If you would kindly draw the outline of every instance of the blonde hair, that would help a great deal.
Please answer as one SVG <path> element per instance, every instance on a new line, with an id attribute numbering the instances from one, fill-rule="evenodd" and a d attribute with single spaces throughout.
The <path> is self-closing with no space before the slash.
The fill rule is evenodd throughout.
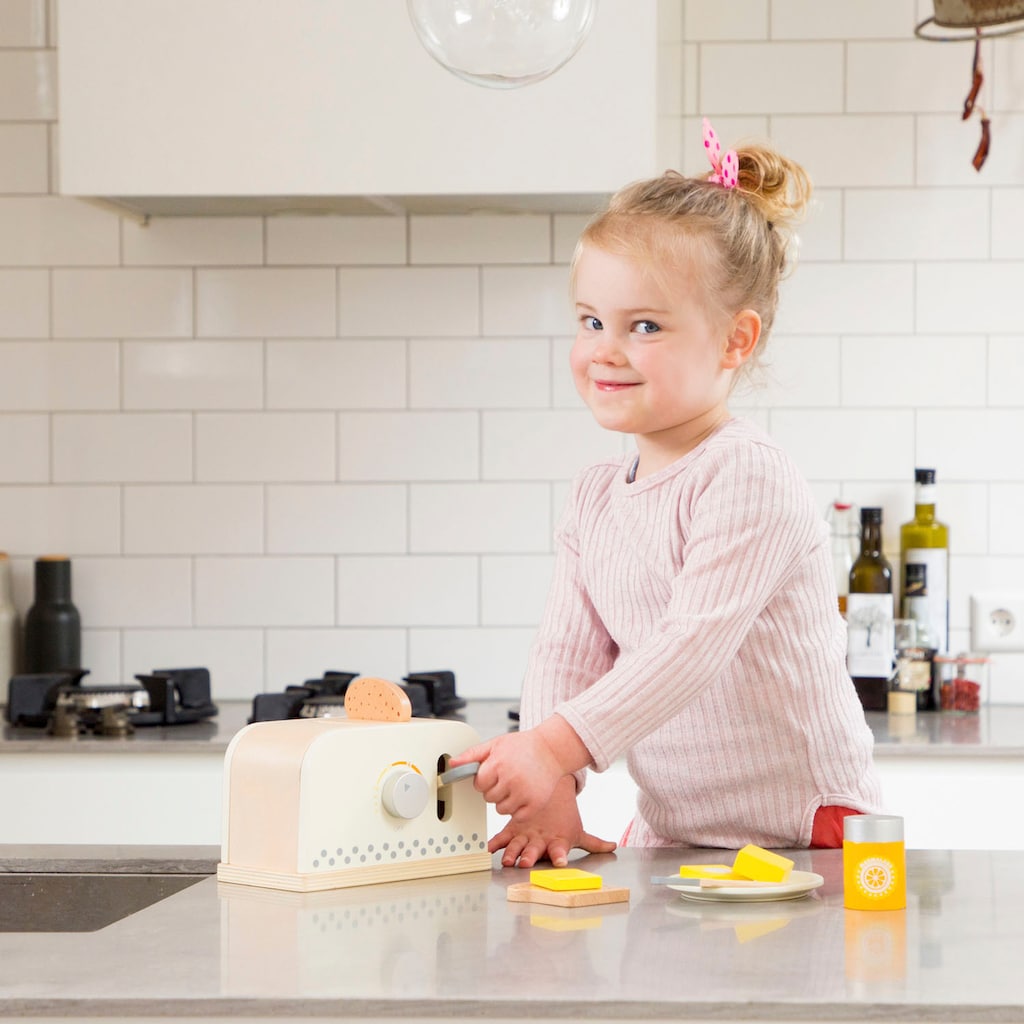
<path id="1" fill-rule="evenodd" d="M 578 257 L 586 245 L 642 260 L 666 284 L 667 274 L 685 267 L 696 276 L 701 300 L 710 316 L 730 317 L 741 309 L 754 309 L 761 317 L 762 329 L 756 355 L 760 352 L 775 320 L 780 282 L 792 266 L 793 228 L 802 217 L 811 194 L 811 183 L 802 166 L 767 147 L 754 145 L 738 150 L 738 187 L 730 189 L 702 178 L 688 178 L 674 171 L 624 187 L 612 197 L 606 209 L 591 220 L 582 233 L 572 264 L 573 285 Z"/>

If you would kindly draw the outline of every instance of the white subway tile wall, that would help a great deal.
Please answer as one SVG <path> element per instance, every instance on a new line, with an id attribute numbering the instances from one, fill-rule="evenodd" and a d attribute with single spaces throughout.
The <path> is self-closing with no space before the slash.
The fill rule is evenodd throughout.
<path id="1" fill-rule="evenodd" d="M 3 0 L 0 6 L 0 47 L 44 47 L 47 41 L 46 30 L 46 0 Z"/>
<path id="2" fill-rule="evenodd" d="M 342 218 L 308 216 L 304 217 L 274 217 L 266 219 L 267 259 L 268 264 L 301 265 L 374 265 L 403 264 L 407 262 L 407 224 L 404 218 L 372 216 Z"/>
<path id="3" fill-rule="evenodd" d="M 266 488 L 266 552 L 272 554 L 402 554 L 408 552 L 408 497 L 406 484 L 317 484 L 271 485 Z"/>
<path id="4" fill-rule="evenodd" d="M 48 130 L 45 124 L 0 123 L 0 192 L 4 195 L 46 193 L 48 186 Z M 4 57 L 0 51 L 0 62 Z"/>
<path id="5" fill-rule="evenodd" d="M 225 218 L 170 217 L 152 219 L 145 224 L 126 219 L 121 221 L 123 253 L 122 261 L 125 266 L 162 266 L 259 265 L 263 264 L 263 220 L 256 217 L 237 217 Z"/>
<path id="6" fill-rule="evenodd" d="M 120 347 L 122 358 L 122 408 L 138 410 L 259 410 L 264 406 L 264 342 L 254 340 L 180 340 L 124 341 Z"/>
<path id="7" fill-rule="evenodd" d="M 515 700 L 553 563 L 552 533 L 573 472 L 589 461 L 628 450 L 629 440 L 599 431 L 577 398 L 566 367 L 572 327 L 567 270 L 585 215 L 298 215 L 155 218 L 144 225 L 57 193 L 54 4 L 41 0 L 2 0 L 0 23 L 0 548 L 11 552 L 18 609 L 31 604 L 31 561 L 47 551 L 71 554 L 92 679 L 116 683 L 156 667 L 206 663 L 219 698 L 246 698 L 336 669 L 399 678 L 408 671 L 453 668 L 464 695 Z M 932 7 L 926 0 L 738 0 L 721 5 L 665 0 L 660 9 L 660 131 L 668 158 L 687 173 L 705 173 L 699 117 L 711 115 L 725 144 L 765 138 L 806 165 L 818 189 L 756 386 L 736 394 L 736 409 L 763 424 L 796 458 L 823 509 L 833 496 L 884 507 L 886 548 L 896 556 L 899 523 L 911 513 L 915 464 L 937 468 L 940 515 L 952 526 L 952 644 L 969 645 L 969 595 L 991 589 L 1024 590 L 1024 318 L 1024 38 L 985 43 L 985 106 L 992 115 L 993 147 L 982 173 L 970 167 L 980 123 L 959 119 L 970 71 L 970 47 L 917 41 L 912 28 Z M 1006 655 L 992 664 L 992 701 L 1024 701 L 1024 655 Z"/>
<path id="8" fill-rule="evenodd" d="M 112 337 L 149 338 L 190 337 L 193 332 L 193 273 L 187 269 L 113 268 L 70 269 L 56 267 L 49 272 L 52 277 L 52 333 L 56 338 L 108 338 Z"/>

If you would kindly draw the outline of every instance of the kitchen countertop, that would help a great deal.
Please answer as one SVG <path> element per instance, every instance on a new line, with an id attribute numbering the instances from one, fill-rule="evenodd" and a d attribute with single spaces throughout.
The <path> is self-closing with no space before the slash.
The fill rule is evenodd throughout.
<path id="1" fill-rule="evenodd" d="M 42 729 L 4 726 L 0 735 L 0 753 L 59 752 L 80 754 L 85 752 L 132 753 L 142 748 L 157 750 L 162 753 L 223 753 L 234 735 L 247 724 L 252 711 L 252 701 L 215 701 L 219 710 L 218 715 L 205 721 L 183 725 L 139 727 L 128 737 L 109 737 L 87 734 L 69 739 L 50 736 Z M 514 700 L 496 701 L 471 701 L 464 710 L 451 716 L 469 722 L 485 739 L 507 730 L 515 724 L 508 717 L 508 711 L 516 705 Z"/>
<path id="2" fill-rule="evenodd" d="M 876 738 L 876 756 L 1024 757 L 1024 705 L 993 705 L 984 707 L 978 714 L 964 715 L 930 712 L 907 716 L 891 716 L 884 712 L 868 712 L 865 716 Z M 14 753 L 136 753 L 142 750 L 186 754 L 224 752 L 232 736 L 246 724 L 251 711 L 251 701 L 219 701 L 219 714 L 211 720 L 187 725 L 138 728 L 128 739 L 87 735 L 68 740 L 50 736 L 40 729 L 14 728 L 6 724 L 0 733 L 0 755 Z M 516 706 L 515 700 L 471 700 L 458 716 L 468 722 L 485 739 L 515 727 L 507 712 Z"/>
<path id="3" fill-rule="evenodd" d="M 1024 976 L 1019 963 L 1024 940 L 1024 852 L 909 851 L 909 898 L 906 912 L 853 912 L 842 909 L 841 851 L 794 851 L 795 866 L 823 874 L 826 884 L 809 898 L 758 904 L 694 903 L 648 881 L 652 875 L 672 874 L 683 860 L 709 862 L 730 857 L 714 851 L 628 850 L 573 862 L 631 890 L 630 903 L 572 910 L 506 902 L 505 887 L 527 875 L 511 868 L 304 895 L 224 884 L 212 876 L 93 933 L 0 933 L 0 1015 L 15 1017 L 246 1017 L 423 1018 L 832 1021 L 1024 1021 Z M 61 849 L 59 860 L 38 859 L 45 849 L 0 847 L 0 863 L 8 865 L 100 864 L 102 849 Z M 200 847 L 193 856 L 174 848 L 169 864 L 199 863 L 209 851 Z M 157 864 L 160 852 L 148 849 L 133 860 Z M 120 847 L 111 858 L 114 866 L 132 851 Z"/>

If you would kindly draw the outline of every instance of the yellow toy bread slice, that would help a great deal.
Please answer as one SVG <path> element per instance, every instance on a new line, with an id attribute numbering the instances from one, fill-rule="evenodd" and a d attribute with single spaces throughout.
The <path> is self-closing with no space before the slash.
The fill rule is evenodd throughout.
<path id="1" fill-rule="evenodd" d="M 407 721 L 411 719 L 411 702 L 405 691 L 394 682 L 374 677 L 360 677 L 348 684 L 345 692 L 344 705 L 347 717 L 356 720 L 388 722 Z"/>
<path id="2" fill-rule="evenodd" d="M 574 891 L 600 889 L 602 885 L 602 876 L 579 869 L 569 868 L 550 869 L 532 870 L 530 874 L 530 883 L 548 890 L 559 891 Z"/>
<path id="3" fill-rule="evenodd" d="M 794 861 L 749 843 L 737 853 L 732 869 L 733 873 L 743 879 L 772 883 L 781 883 L 787 881 L 794 866 Z"/>

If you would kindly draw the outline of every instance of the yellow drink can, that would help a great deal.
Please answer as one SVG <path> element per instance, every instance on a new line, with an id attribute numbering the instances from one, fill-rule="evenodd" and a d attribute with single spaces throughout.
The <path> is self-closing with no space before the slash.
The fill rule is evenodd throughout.
<path id="1" fill-rule="evenodd" d="M 891 815 L 849 815 L 844 820 L 843 866 L 844 876 L 844 905 L 847 909 L 892 911 L 906 909 L 906 874 L 903 818 Z"/>

